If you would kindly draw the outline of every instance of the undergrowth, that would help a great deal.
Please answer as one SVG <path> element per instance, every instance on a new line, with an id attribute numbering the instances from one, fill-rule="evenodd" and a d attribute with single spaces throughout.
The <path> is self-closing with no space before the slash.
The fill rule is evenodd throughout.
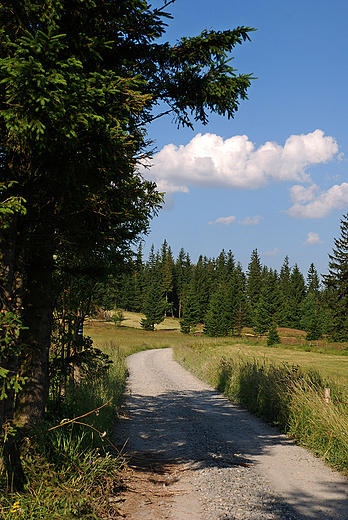
<path id="1" fill-rule="evenodd" d="M 113 431 L 117 410 L 121 400 L 127 372 L 124 361 L 126 353 L 109 345 L 108 347 L 113 363 L 107 372 L 91 377 L 72 388 L 68 389 L 66 398 L 58 410 L 49 411 L 40 430 L 33 431 L 30 438 L 26 438 L 22 444 L 21 458 L 24 471 L 27 480 L 24 493 L 15 493 L 11 491 L 11 482 L 6 482 L 4 474 L 0 478 L 0 518 L 4 520 L 59 520 L 80 520 L 110 518 L 116 513 L 110 505 L 109 499 L 120 484 L 120 474 L 125 462 L 121 451 L 113 443 Z"/>
<path id="2" fill-rule="evenodd" d="M 175 347 L 175 359 L 198 377 L 212 385 L 227 396 L 231 400 L 241 405 L 255 415 L 277 427 L 292 438 L 299 444 L 306 447 L 332 467 L 348 476 L 348 392 L 336 381 L 324 377 L 316 370 L 305 370 L 296 365 L 278 364 L 265 360 L 259 360 L 245 356 L 224 357 L 216 353 L 211 346 L 193 346 L 182 344 Z M 325 400 L 325 388 L 330 388 L 330 400 Z"/>

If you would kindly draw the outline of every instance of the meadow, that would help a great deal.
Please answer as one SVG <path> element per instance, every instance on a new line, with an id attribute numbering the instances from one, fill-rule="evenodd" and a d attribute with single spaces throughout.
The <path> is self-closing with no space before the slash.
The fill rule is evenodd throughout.
<path id="1" fill-rule="evenodd" d="M 132 323 L 139 328 L 119 327 L 106 323 L 95 323 L 86 328 L 86 333 L 91 335 L 97 345 L 108 344 L 108 349 L 122 349 L 129 352 L 150 348 L 173 348 L 175 359 L 199 378 L 212 385 L 232 400 L 287 434 L 299 444 L 309 449 L 333 468 L 348 476 L 348 387 L 348 365 L 347 344 L 309 344 L 303 341 L 289 345 L 267 346 L 261 337 L 259 345 L 247 335 L 239 338 L 210 338 L 202 335 L 190 336 L 179 333 L 177 320 L 164 321 L 159 330 L 152 332 L 142 331 L 137 324 L 136 316 L 128 315 L 128 324 Z M 286 330 L 287 339 L 292 331 Z M 294 331 L 295 339 L 299 331 Z"/>
<path id="2" fill-rule="evenodd" d="M 301 331 L 291 331 L 291 329 L 284 329 L 286 344 L 270 347 L 266 345 L 266 338 L 256 338 L 250 335 L 250 330 L 245 329 L 246 334 L 239 338 L 210 338 L 199 334 L 199 327 L 195 336 L 181 334 L 178 319 L 168 317 L 160 324 L 155 326 L 156 330 L 152 332 L 142 330 L 139 323 L 143 315 L 130 312 L 124 312 L 125 319 L 120 327 L 116 327 L 112 322 L 94 320 L 87 323 L 84 330 L 85 334 L 91 337 L 98 348 L 113 345 L 128 352 L 146 348 L 160 348 L 171 347 L 176 350 L 183 345 L 190 346 L 207 351 L 216 359 L 224 357 L 248 357 L 279 364 L 298 365 L 305 370 L 318 370 L 323 376 L 339 380 L 343 385 L 348 382 L 348 350 L 346 344 L 332 344 L 325 341 L 319 342 L 306 342 L 302 338 L 306 335 Z"/>
<path id="3" fill-rule="evenodd" d="M 306 447 L 331 466 L 348 475 L 348 387 L 348 359 L 346 345 L 308 345 L 299 336 L 299 331 L 283 331 L 287 339 L 293 334 L 293 344 L 269 347 L 265 343 L 265 338 L 255 338 L 248 335 L 238 338 L 211 338 L 201 335 L 185 335 L 180 332 L 178 319 L 166 318 L 154 332 L 141 330 L 139 323 L 141 315 L 125 312 L 122 325 L 116 327 L 112 321 L 92 320 L 85 324 L 84 334 L 91 337 L 95 346 L 108 354 L 113 362 L 109 370 L 86 379 L 70 389 L 58 410 L 49 409 L 42 429 L 34 433 L 23 447 L 22 461 L 27 480 L 25 493 L 12 493 L 10 482 L 0 482 L 0 519 L 7 520 L 22 518 L 29 520 L 42 520 L 48 518 L 64 520 L 112 517 L 116 510 L 111 500 L 122 483 L 122 472 L 128 462 L 122 446 L 115 445 L 114 430 L 122 401 L 127 372 L 125 360 L 128 355 L 146 349 L 171 347 L 178 362 L 200 378 L 221 391 L 230 399 L 285 432 L 298 443 Z M 325 388 L 330 388 L 330 401 L 325 401 Z"/>

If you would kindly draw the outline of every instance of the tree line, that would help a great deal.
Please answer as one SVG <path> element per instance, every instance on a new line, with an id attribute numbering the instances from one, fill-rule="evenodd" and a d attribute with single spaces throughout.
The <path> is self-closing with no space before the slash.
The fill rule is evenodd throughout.
<path id="1" fill-rule="evenodd" d="M 199 323 L 204 326 L 204 332 L 210 336 L 239 335 L 243 327 L 251 327 L 256 334 L 262 335 L 267 333 L 276 340 L 275 327 L 285 327 L 304 330 L 308 340 L 320 339 L 325 335 L 337 340 L 347 339 L 347 328 L 344 323 L 346 308 L 341 296 L 342 288 L 337 276 L 344 267 L 337 264 L 341 243 L 337 241 L 338 249 L 330 255 L 329 274 L 325 276 L 322 283 L 314 263 L 310 264 L 308 271 L 304 276 L 297 264 L 291 266 L 287 255 L 279 272 L 262 264 L 257 248 L 252 251 L 246 272 L 235 258 L 232 252 L 223 250 L 216 258 L 199 257 L 197 262 L 193 263 L 189 254 L 182 248 L 175 259 L 166 239 L 157 252 L 152 245 L 147 261 L 144 260 L 141 243 L 134 259 L 125 271 L 109 276 L 105 282 L 95 286 L 95 301 L 106 310 L 119 308 L 146 314 L 142 324 L 146 330 L 151 330 L 167 316 L 179 318 L 182 332 L 187 333 L 193 332 Z"/>

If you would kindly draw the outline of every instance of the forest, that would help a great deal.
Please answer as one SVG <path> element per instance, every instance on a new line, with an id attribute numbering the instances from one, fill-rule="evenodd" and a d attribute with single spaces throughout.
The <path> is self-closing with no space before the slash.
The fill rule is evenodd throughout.
<path id="1" fill-rule="evenodd" d="M 252 251 L 246 272 L 235 258 L 233 252 L 224 250 L 215 258 L 199 257 L 197 263 L 193 263 L 189 254 L 182 248 L 175 260 L 170 246 L 165 239 L 159 251 L 152 247 L 147 260 L 143 259 L 142 245 L 140 244 L 135 258 L 124 271 L 109 275 L 105 283 L 96 283 L 93 290 L 95 302 L 105 310 L 120 309 L 145 313 L 145 318 L 141 324 L 145 330 L 151 330 L 167 316 L 180 318 L 181 332 L 187 333 L 194 332 L 197 324 L 204 324 L 203 332 L 210 336 L 240 335 L 243 326 L 251 327 L 256 334 L 261 335 L 268 333 L 270 343 L 278 342 L 276 327 L 287 327 L 306 331 L 306 340 L 315 340 L 326 336 L 335 341 L 347 340 L 346 313 L 345 276 L 347 260 L 345 251 L 347 247 L 347 216 L 341 220 L 341 238 L 335 240 L 335 248 L 329 258 L 329 274 L 321 278 L 312 262 L 306 274 L 301 273 L 297 264 L 291 266 L 287 255 L 279 272 L 263 265 L 257 249 Z"/>

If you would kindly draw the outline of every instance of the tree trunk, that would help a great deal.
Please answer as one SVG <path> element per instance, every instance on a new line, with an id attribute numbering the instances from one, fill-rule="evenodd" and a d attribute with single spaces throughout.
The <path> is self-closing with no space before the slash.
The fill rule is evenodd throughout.
<path id="1" fill-rule="evenodd" d="M 37 254 L 32 256 L 26 270 L 26 282 L 25 287 L 23 325 L 29 328 L 23 331 L 21 337 L 23 346 L 20 358 L 20 376 L 27 378 L 25 385 L 19 392 L 16 398 L 14 417 L 14 422 L 16 426 L 23 430 L 40 422 L 44 413 L 47 400 L 49 383 L 48 374 L 48 361 L 51 333 L 51 321 L 53 308 L 52 287 L 53 259 L 53 248 L 47 247 L 41 250 L 41 255 Z"/>

